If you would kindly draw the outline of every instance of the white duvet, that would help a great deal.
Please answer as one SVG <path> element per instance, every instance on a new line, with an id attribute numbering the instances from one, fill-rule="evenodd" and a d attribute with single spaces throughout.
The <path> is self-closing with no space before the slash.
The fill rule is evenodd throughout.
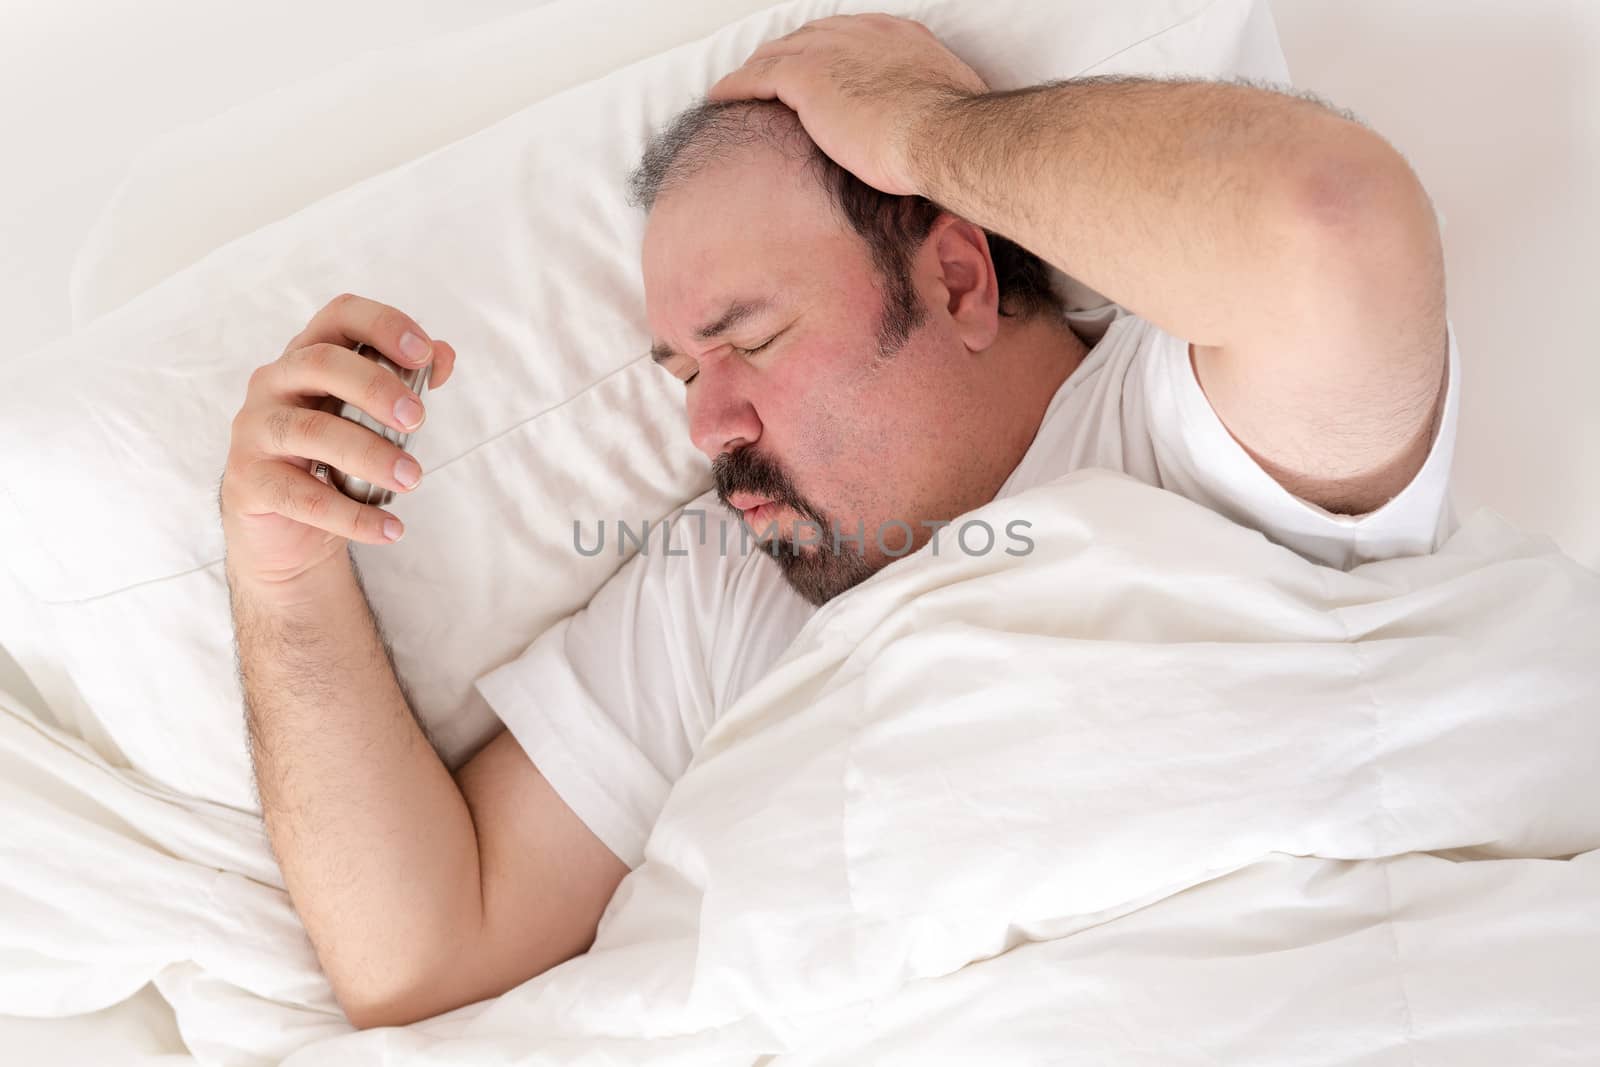
<path id="1" fill-rule="evenodd" d="M 1481 511 L 1434 556 L 1370 564 L 1347 573 L 1319 567 L 1181 498 L 1106 472 L 1088 470 L 974 512 L 998 530 L 1017 518 L 1031 522 L 1032 553 L 968 556 L 947 536 L 819 611 L 778 666 L 719 723 L 671 795 L 639 867 L 620 886 L 590 952 L 498 998 L 402 1029 L 352 1033 L 338 1015 L 252 818 L 146 786 L 12 709 L 0 719 L 0 792 L 22 852 L 0 865 L 1 960 L 0 1011 L 50 1015 L 94 1010 L 154 979 L 201 1063 L 317 1065 L 626 1062 L 959 1063 L 1594 1064 L 1600 1053 L 1600 577 Z"/>

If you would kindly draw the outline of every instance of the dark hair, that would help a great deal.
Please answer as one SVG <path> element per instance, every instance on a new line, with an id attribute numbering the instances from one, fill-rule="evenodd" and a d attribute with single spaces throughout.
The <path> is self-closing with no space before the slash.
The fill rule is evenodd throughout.
<path id="1" fill-rule="evenodd" d="M 885 305 L 878 346 L 885 354 L 897 350 L 921 322 L 925 310 L 917 299 L 910 279 L 910 258 L 926 237 L 942 209 L 924 197 L 886 194 L 867 184 L 824 154 L 813 142 L 792 110 L 776 101 L 704 102 L 686 109 L 650 140 L 638 166 L 629 177 L 630 202 L 649 211 L 663 193 L 684 182 L 733 148 L 762 143 L 805 158 L 840 215 L 866 243 L 885 284 Z M 1004 237 L 985 231 L 997 277 L 1001 314 L 1028 317 L 1048 311 L 1062 312 L 1061 302 L 1050 286 L 1049 269 L 1037 256 Z"/>

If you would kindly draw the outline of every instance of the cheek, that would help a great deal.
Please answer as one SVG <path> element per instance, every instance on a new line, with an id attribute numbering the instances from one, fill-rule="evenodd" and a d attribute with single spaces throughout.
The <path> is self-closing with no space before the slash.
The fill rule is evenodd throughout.
<path id="1" fill-rule="evenodd" d="M 856 401 L 844 384 L 848 378 L 837 350 L 824 343 L 814 343 L 786 353 L 787 358 L 770 378 L 772 415 L 767 419 L 770 427 L 778 430 L 785 463 L 799 482 L 816 484 L 838 473 L 828 468 L 849 461 L 851 428 L 855 423 Z"/>
<path id="2" fill-rule="evenodd" d="M 782 457 L 800 487 L 809 486 L 835 508 L 858 495 L 871 476 L 872 464 L 884 462 L 886 435 L 893 436 L 898 409 L 889 378 L 895 369 L 875 367 L 880 304 L 869 278 L 863 277 L 857 286 L 843 286 L 818 302 L 829 308 L 828 321 L 822 329 L 785 350 L 782 360 L 773 364 L 768 375 L 770 415 L 762 416 L 770 429 L 776 429 Z"/>

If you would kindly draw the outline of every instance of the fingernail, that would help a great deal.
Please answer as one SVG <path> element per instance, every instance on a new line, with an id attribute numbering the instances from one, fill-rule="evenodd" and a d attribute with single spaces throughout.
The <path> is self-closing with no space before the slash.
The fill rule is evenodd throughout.
<path id="1" fill-rule="evenodd" d="M 384 536 L 391 542 L 397 541 L 403 536 L 404 530 L 403 526 L 398 519 L 389 518 L 384 521 L 383 528 Z"/>
<path id="2" fill-rule="evenodd" d="M 411 430 L 421 423 L 424 413 L 422 405 L 414 398 L 410 396 L 404 396 L 394 404 L 394 415 L 404 428 Z"/>
<path id="3" fill-rule="evenodd" d="M 411 332 L 405 332 L 400 339 L 400 347 L 402 354 L 411 360 L 420 362 L 426 359 L 431 352 L 431 345 L 421 337 Z"/>
<path id="4" fill-rule="evenodd" d="M 394 473 L 396 481 L 406 488 L 412 488 L 419 482 L 421 475 L 420 465 L 408 457 L 402 457 L 395 462 Z"/>

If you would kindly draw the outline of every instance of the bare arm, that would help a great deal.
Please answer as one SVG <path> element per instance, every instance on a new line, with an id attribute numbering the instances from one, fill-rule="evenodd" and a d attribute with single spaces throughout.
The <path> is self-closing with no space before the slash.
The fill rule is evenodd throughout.
<path id="1" fill-rule="evenodd" d="M 1365 260 L 1370 274 L 1392 275 L 1391 265 L 1373 256 L 1402 255 L 1401 245 L 1415 246 L 1405 266 L 1421 266 L 1438 249 L 1437 234 L 1428 200 L 1402 158 L 1373 132 L 1313 102 L 1271 90 L 1233 83 L 1093 77 L 1014 91 L 953 98 L 929 117 L 912 143 L 919 184 L 928 197 L 990 229 L 1009 235 L 1073 276 L 1171 331 L 1204 346 L 1226 347 L 1296 340 L 1306 307 L 1296 299 L 1307 274 L 1318 275 L 1325 295 L 1349 279 L 1328 275 L 1335 237 L 1354 244 L 1342 251 Z"/>
<path id="2" fill-rule="evenodd" d="M 455 937 L 475 938 L 481 921 L 479 868 L 474 827 L 464 798 L 411 715 L 348 554 L 351 540 L 386 545 L 399 519 L 380 508 L 350 500 L 310 472 L 318 461 L 404 494 L 418 482 L 401 474 L 416 461 L 381 435 L 325 411 L 329 396 L 351 401 L 396 429 L 411 430 L 424 419 L 420 400 L 399 378 L 346 347 L 363 341 L 398 363 L 414 366 L 432 360 L 435 389 L 451 375 L 455 352 L 395 309 L 345 293 L 318 312 L 278 359 L 256 368 L 236 417 L 219 494 L 229 588 L 252 755 L 264 821 L 289 892 L 342 1006 L 359 1026 L 411 1005 Z"/>
<path id="3" fill-rule="evenodd" d="M 459 946 L 476 944 L 482 923 L 480 868 L 475 827 L 463 795 L 412 716 L 350 560 L 342 552 L 290 583 L 260 583 L 229 573 L 252 759 L 265 823 L 290 895 L 345 1012 L 358 1027 L 404 1022 L 443 1010 L 429 985 L 453 969 Z"/>
<path id="4" fill-rule="evenodd" d="M 416 425 L 422 412 L 407 412 L 405 401 L 418 399 L 394 376 L 345 346 L 360 340 L 405 365 L 434 359 L 433 388 L 443 384 L 453 369 L 454 352 L 445 342 L 403 343 L 421 327 L 394 308 L 345 294 L 324 308 L 278 359 L 257 369 L 236 419 L 219 501 L 227 549 L 226 565 L 256 781 L 266 827 L 290 894 L 343 1009 L 356 1026 L 400 1025 L 496 995 L 587 949 L 609 898 L 628 870 L 556 795 L 513 738 L 504 731 L 451 776 L 415 720 L 348 552 L 350 540 L 384 545 L 387 511 L 347 499 L 308 471 L 316 460 L 401 493 L 416 481 L 399 477 L 395 465 L 410 458 L 375 432 L 324 412 L 326 397 L 337 396 L 400 429 Z"/>

